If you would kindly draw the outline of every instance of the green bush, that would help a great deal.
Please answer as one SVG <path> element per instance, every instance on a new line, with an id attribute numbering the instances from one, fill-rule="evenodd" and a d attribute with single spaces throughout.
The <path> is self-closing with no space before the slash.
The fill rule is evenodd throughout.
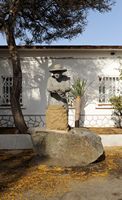
<path id="1" fill-rule="evenodd" d="M 122 96 L 113 96 L 115 97 L 111 97 L 110 100 L 111 103 L 114 109 L 113 115 L 112 116 L 113 121 L 114 120 L 116 128 L 117 127 L 118 127 L 122 128 Z"/>

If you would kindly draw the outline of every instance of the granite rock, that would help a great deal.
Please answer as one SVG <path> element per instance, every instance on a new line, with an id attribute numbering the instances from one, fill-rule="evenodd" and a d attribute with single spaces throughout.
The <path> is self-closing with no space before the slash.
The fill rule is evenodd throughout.
<path id="1" fill-rule="evenodd" d="M 46 164 L 65 167 L 72 167 L 85 166 L 97 160 L 103 153 L 104 152 L 103 147 L 100 136 L 97 135 L 85 129 L 79 130 L 81 129 L 73 129 L 68 132 L 59 132 L 61 131 L 55 132 L 44 129 L 38 128 L 34 128 L 30 130 L 33 144 L 36 151 L 40 156 L 45 158 Z"/>

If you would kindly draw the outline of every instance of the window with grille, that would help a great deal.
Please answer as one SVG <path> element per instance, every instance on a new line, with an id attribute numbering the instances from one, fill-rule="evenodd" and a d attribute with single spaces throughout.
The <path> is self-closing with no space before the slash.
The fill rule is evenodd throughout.
<path id="1" fill-rule="evenodd" d="M 122 95 L 122 83 L 119 77 L 99 77 L 99 103 L 110 103 L 110 101 L 109 101 L 111 97 L 116 95 L 117 96 Z"/>
<path id="2" fill-rule="evenodd" d="M 1 84 L 1 92 L 2 92 L 1 96 L 1 100 L 0 105 L 3 106 L 10 106 L 10 94 L 13 83 L 13 78 L 9 76 L 10 77 L 6 76 L 2 76 L 1 79 L 2 79 L 1 82 L 2 86 Z M 20 100 L 20 104 L 22 104 L 22 89 L 21 91 Z"/>

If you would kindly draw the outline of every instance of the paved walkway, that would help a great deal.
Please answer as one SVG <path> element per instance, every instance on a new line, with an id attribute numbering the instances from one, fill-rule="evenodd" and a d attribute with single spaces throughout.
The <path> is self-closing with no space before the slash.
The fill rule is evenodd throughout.
<path id="1" fill-rule="evenodd" d="M 36 192 L 34 196 L 34 191 L 30 190 L 30 191 L 25 192 L 24 197 L 25 195 L 25 199 L 31 200 L 32 194 L 33 192 L 33 196 L 35 200 L 122 200 L 122 176 L 118 176 L 120 177 L 108 177 L 110 178 L 101 177 L 93 178 L 89 180 L 83 181 L 85 182 L 76 181 L 71 183 L 69 191 L 63 194 L 49 198 L 45 198 L 38 194 Z"/>
<path id="2" fill-rule="evenodd" d="M 93 200 L 122 200 L 122 177 L 117 177 L 119 178 L 114 177 L 108 178 L 96 178 L 89 180 L 86 181 L 82 183 L 78 182 L 76 183 L 72 183 L 71 190 L 72 191 L 65 194 L 60 198 L 57 198 L 57 200 Z"/>

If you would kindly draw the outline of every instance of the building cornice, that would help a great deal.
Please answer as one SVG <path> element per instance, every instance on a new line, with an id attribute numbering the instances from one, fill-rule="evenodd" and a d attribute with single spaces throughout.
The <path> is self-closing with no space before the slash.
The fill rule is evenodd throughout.
<path id="1" fill-rule="evenodd" d="M 62 50 L 122 50 L 122 46 L 120 45 L 121 46 L 113 45 L 36 45 L 28 46 L 24 45 L 26 46 L 17 46 L 18 49 L 23 50 L 45 50 L 43 49 L 47 50 L 51 50 L 49 49 L 56 50 L 54 49 L 59 50 L 57 49 Z M 1 44 L 0 49 L 1 50 L 8 50 L 8 47 L 6 45 L 2 46 Z"/>

